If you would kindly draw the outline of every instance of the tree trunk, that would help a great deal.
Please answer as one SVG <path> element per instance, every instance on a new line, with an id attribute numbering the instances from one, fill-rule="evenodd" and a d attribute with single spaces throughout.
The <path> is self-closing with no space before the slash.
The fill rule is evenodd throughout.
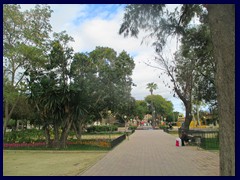
<path id="1" fill-rule="evenodd" d="M 207 5 L 208 14 L 209 22 L 214 50 L 214 58 L 216 62 L 217 71 L 216 72 L 216 78 L 215 76 L 217 91 L 217 95 L 219 114 L 219 125 L 220 147 L 220 175 L 225 176 L 235 176 L 235 5 L 228 5 L 226 4 L 222 5 L 216 4 L 214 5 Z"/>
<path id="2" fill-rule="evenodd" d="M 152 98 L 151 103 L 152 117 L 152 125 L 154 129 L 156 125 L 155 121 L 156 117 L 155 119 L 155 108 L 153 104 L 153 100 Z"/>
<path id="3" fill-rule="evenodd" d="M 66 148 L 67 146 L 67 141 L 68 133 L 71 127 L 72 123 L 72 121 L 70 116 L 70 114 L 68 118 L 67 116 L 67 121 L 65 125 L 62 129 L 62 131 L 60 139 L 60 148 Z"/>
<path id="4" fill-rule="evenodd" d="M 9 104 L 7 100 L 6 99 L 5 106 L 5 113 L 4 111 L 5 115 L 4 121 L 3 132 L 3 137 L 5 133 L 6 132 L 6 128 L 9 120 L 10 119 L 8 111 L 10 110 L 8 110 Z"/>
<path id="5" fill-rule="evenodd" d="M 45 136 L 46 146 L 47 148 L 52 146 L 50 136 L 50 132 L 48 127 L 45 127 L 44 132 L 45 130 Z"/>
<path id="6" fill-rule="evenodd" d="M 199 103 L 196 105 L 197 109 L 197 125 L 200 126 L 201 125 L 200 120 L 199 110 L 200 108 L 200 104 Z"/>
<path id="7" fill-rule="evenodd" d="M 60 148 L 59 133 L 59 127 L 56 122 L 55 124 L 54 122 L 54 138 L 53 147 L 58 149 L 59 148 Z"/>
<path id="8" fill-rule="evenodd" d="M 6 129 L 8 122 L 10 119 L 12 115 L 13 111 L 15 108 L 18 102 L 19 98 L 19 96 L 18 96 L 16 101 L 14 103 L 11 109 L 9 109 L 10 104 L 9 103 L 7 99 L 5 102 L 5 113 L 4 111 L 5 115 L 4 121 L 3 132 L 3 137 L 6 131 Z"/>
<path id="9" fill-rule="evenodd" d="M 82 132 L 82 124 L 80 123 L 75 122 L 74 124 L 73 122 L 73 128 L 75 132 L 76 136 L 79 141 L 81 140 Z"/>
<path id="10" fill-rule="evenodd" d="M 187 101 L 185 104 L 186 111 L 185 118 L 184 126 L 184 130 L 188 131 L 189 129 L 190 124 L 192 120 L 191 110 L 193 109 L 191 107 L 192 105 L 190 101 Z"/>

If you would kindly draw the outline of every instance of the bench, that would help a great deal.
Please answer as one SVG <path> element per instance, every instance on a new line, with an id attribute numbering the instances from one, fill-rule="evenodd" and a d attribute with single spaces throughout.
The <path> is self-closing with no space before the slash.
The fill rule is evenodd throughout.
<path id="1" fill-rule="evenodd" d="M 188 135 L 188 137 L 190 141 L 188 142 L 192 145 L 195 145 L 200 146 L 201 142 L 201 136 L 197 135 L 199 136 Z"/>

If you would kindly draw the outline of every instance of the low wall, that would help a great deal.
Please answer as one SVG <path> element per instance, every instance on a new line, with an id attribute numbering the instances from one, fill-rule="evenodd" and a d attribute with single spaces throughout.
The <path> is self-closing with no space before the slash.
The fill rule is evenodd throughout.
<path id="1" fill-rule="evenodd" d="M 126 139 L 126 135 L 125 134 L 111 141 L 111 148 L 115 147 L 116 146 L 122 142 L 122 141 Z"/>

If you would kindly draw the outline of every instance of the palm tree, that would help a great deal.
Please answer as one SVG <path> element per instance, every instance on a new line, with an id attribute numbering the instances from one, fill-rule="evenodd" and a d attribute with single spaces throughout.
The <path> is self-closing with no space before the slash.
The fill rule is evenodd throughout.
<path id="1" fill-rule="evenodd" d="M 148 83 L 147 86 L 147 90 L 148 88 L 151 94 L 152 96 L 153 94 L 153 90 L 156 90 L 158 88 L 157 85 L 157 83 L 156 85 L 153 81 L 152 83 Z M 155 110 L 152 100 L 151 102 L 151 106 L 152 114 L 153 126 L 155 127 L 156 124 L 155 119 Z"/>
<path id="2" fill-rule="evenodd" d="M 158 88 L 156 83 L 152 82 L 153 83 L 148 83 L 147 86 L 147 90 L 148 88 L 152 96 L 153 94 L 153 90 L 156 90 Z"/>

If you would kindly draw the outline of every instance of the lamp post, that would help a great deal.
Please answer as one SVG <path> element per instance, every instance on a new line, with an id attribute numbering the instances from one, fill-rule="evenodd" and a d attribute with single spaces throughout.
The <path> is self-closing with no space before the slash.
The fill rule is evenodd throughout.
<path id="1" fill-rule="evenodd" d="M 128 116 L 124 115 L 125 128 L 125 132 L 126 134 L 127 122 L 126 124 L 127 118 L 127 117 Z"/>
<path id="2" fill-rule="evenodd" d="M 110 118 L 111 114 L 111 110 L 109 110 L 108 113 L 108 119 L 110 128 L 109 131 L 109 138 L 111 141 L 111 134 L 112 128 L 111 130 L 111 125 L 110 120 L 111 122 Z"/>
<path id="3" fill-rule="evenodd" d="M 125 127 L 125 134 L 127 137 L 128 140 L 127 127 L 127 122 L 126 124 L 127 120 L 127 116 L 125 115 L 124 114 Z"/>
<path id="4" fill-rule="evenodd" d="M 155 114 L 155 108 L 152 113 L 152 118 L 154 129 L 156 125 Z"/>

